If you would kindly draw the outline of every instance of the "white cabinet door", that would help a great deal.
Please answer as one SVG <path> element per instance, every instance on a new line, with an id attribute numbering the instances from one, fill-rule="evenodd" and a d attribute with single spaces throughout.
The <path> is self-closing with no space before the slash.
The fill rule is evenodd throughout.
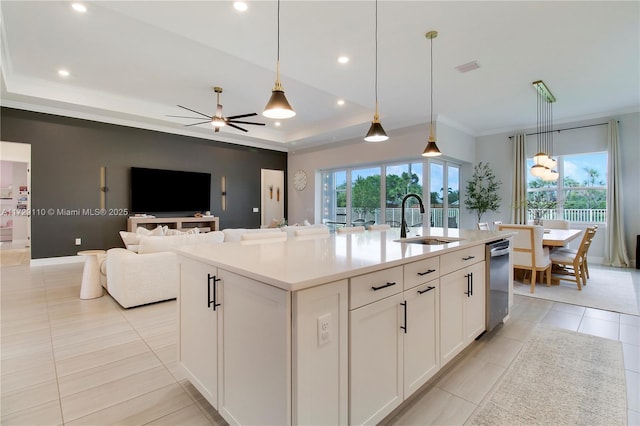
<path id="1" fill-rule="evenodd" d="M 217 313 L 210 302 L 213 298 L 213 277 L 217 272 L 217 268 L 183 258 L 180 263 L 180 285 L 177 299 L 179 310 L 178 316 L 179 324 L 178 364 L 189 380 L 207 400 L 213 407 L 218 408 L 217 377 Z M 219 291 L 219 281 L 215 290 Z"/>
<path id="2" fill-rule="evenodd" d="M 409 396 L 421 386 L 439 370 L 439 352 L 437 346 L 437 335 L 439 324 L 439 319 L 437 310 L 438 290 L 439 283 L 437 279 L 404 292 L 405 306 L 407 313 L 406 333 L 403 334 L 404 374 L 404 394 L 405 398 Z"/>
<path id="3" fill-rule="evenodd" d="M 288 292 L 224 270 L 219 270 L 222 283 L 220 293 L 219 320 L 218 371 L 219 413 L 231 424 L 256 425 L 291 425 L 291 359 L 290 297 Z"/>
<path id="4" fill-rule="evenodd" d="M 465 339 L 468 344 L 481 334 L 486 329 L 485 304 L 485 262 L 480 262 L 466 269 L 466 273 L 470 275 L 470 284 L 471 294 L 465 298 Z"/>
<path id="5" fill-rule="evenodd" d="M 350 321 L 349 400 L 350 404 L 349 417 L 349 425 L 375 424 L 381 420 L 403 401 L 402 373 L 402 335 L 403 317 L 401 304 L 403 300 L 401 293 L 361 307 L 350 312 Z"/>
<path id="6" fill-rule="evenodd" d="M 465 339 L 464 307 L 466 295 L 467 281 L 465 270 L 460 270 L 446 275 L 440 278 L 440 340 L 441 366 L 443 366 L 456 356 L 464 347 Z"/>

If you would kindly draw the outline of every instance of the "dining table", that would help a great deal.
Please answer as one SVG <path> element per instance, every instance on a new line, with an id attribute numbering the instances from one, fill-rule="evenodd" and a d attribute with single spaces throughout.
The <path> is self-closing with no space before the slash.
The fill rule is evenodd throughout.
<path id="1" fill-rule="evenodd" d="M 579 229 L 545 229 L 543 239 L 543 245 L 551 247 L 561 247 L 566 246 L 569 242 L 573 240 L 582 234 L 583 230 Z"/>

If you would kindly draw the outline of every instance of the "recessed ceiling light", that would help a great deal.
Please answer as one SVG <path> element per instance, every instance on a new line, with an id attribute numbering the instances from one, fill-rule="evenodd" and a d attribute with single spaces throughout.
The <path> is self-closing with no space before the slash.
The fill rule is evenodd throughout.
<path id="1" fill-rule="evenodd" d="M 342 64 L 345 64 L 349 62 L 349 57 L 345 56 L 341 56 L 338 58 L 338 62 Z"/>
<path id="2" fill-rule="evenodd" d="M 337 105 L 341 106 L 345 104 L 345 101 L 343 99 L 339 99 L 337 102 Z"/>
<path id="3" fill-rule="evenodd" d="M 248 8 L 248 6 L 246 2 L 242 1 L 235 1 L 233 4 L 234 8 L 239 11 L 243 12 L 247 10 Z"/>
<path id="4" fill-rule="evenodd" d="M 279 127 L 281 124 L 281 122 L 277 121 L 273 124 L 277 127 Z"/>
<path id="5" fill-rule="evenodd" d="M 68 70 L 64 69 L 60 69 L 59 71 L 58 69 L 58 74 L 63 77 L 67 77 L 71 74 L 70 73 Z"/>
<path id="6" fill-rule="evenodd" d="M 76 11 L 81 13 L 85 13 L 87 10 L 86 6 L 84 4 L 80 3 L 72 3 L 72 8 Z"/>

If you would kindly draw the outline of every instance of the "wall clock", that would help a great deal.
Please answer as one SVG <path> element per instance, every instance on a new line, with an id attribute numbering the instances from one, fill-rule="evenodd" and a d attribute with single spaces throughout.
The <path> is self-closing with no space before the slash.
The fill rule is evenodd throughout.
<path id="1" fill-rule="evenodd" d="M 304 190 L 307 184 L 307 176 L 304 170 L 299 170 L 294 173 L 293 180 L 294 186 L 296 190 L 300 191 Z"/>

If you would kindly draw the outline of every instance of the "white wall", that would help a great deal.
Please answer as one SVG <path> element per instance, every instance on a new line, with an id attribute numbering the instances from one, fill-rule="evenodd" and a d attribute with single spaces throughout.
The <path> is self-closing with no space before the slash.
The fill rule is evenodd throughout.
<path id="1" fill-rule="evenodd" d="M 319 177 L 319 172 L 323 170 L 362 164 L 378 164 L 411 159 L 416 160 L 425 159 L 421 155 L 427 143 L 428 133 L 428 124 L 388 132 L 390 139 L 381 143 L 368 143 L 361 139 L 350 140 L 328 147 L 290 152 L 288 158 L 288 212 L 287 217 L 289 223 L 300 223 L 305 219 L 314 222 L 319 222 L 319 211 L 320 190 L 315 184 Z M 475 138 L 467 133 L 442 123 L 438 123 L 436 133 L 437 144 L 443 154 L 442 158 L 470 164 L 475 162 Z M 295 191 L 291 180 L 294 172 L 299 169 L 305 170 L 308 176 L 308 184 L 304 191 Z M 466 179 L 464 174 L 467 168 L 462 168 L 461 173 L 461 187 Z M 363 138 L 367 129 L 363 129 Z"/>

